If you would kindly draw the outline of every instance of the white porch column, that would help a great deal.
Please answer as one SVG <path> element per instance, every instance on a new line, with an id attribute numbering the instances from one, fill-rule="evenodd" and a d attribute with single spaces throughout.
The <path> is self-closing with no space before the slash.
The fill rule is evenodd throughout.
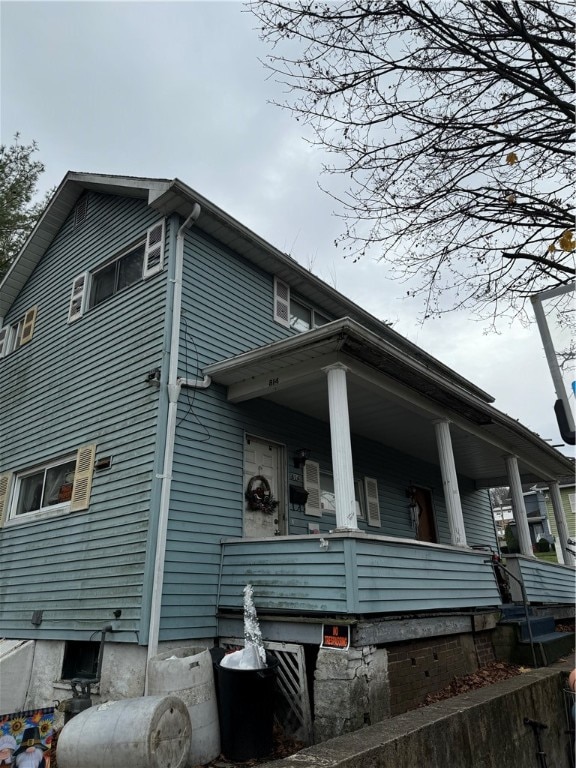
<path id="1" fill-rule="evenodd" d="M 527 556 L 534 557 L 530 536 L 528 520 L 522 490 L 521 480 L 518 467 L 517 457 L 512 455 L 506 455 L 505 459 L 510 488 L 513 514 L 516 525 L 516 530 L 521 554 Z"/>
<path id="2" fill-rule="evenodd" d="M 451 539 L 452 544 L 458 546 L 466 546 L 467 544 L 460 497 L 451 439 L 449 422 L 446 418 L 434 422 L 443 486 Z"/>
<path id="3" fill-rule="evenodd" d="M 322 369 L 327 372 L 332 457 L 336 513 L 336 529 L 358 529 L 356 513 L 354 481 L 348 408 L 346 374 L 347 368 L 343 364 L 337 363 Z"/>
<path id="4" fill-rule="evenodd" d="M 560 491 L 558 481 L 551 481 L 549 484 L 549 491 L 558 533 L 561 555 L 563 559 L 563 564 L 575 566 L 575 559 L 572 553 L 568 551 L 567 547 L 568 537 L 568 529 Z"/>

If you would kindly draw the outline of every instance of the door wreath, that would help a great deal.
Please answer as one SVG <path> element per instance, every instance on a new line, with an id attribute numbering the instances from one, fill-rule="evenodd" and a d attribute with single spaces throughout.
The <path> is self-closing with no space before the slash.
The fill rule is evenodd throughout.
<path id="1" fill-rule="evenodd" d="M 261 511 L 267 514 L 272 514 L 278 505 L 278 501 L 274 497 L 271 491 L 270 485 L 266 477 L 262 475 L 256 475 L 250 479 L 245 494 L 249 509 L 253 511 Z"/>

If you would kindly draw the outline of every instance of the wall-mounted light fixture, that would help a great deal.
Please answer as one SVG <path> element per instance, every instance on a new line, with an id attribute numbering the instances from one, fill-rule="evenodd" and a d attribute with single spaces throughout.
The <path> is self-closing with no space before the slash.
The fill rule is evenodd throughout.
<path id="1" fill-rule="evenodd" d="M 300 468 L 304 466 L 310 454 L 310 450 L 306 448 L 300 448 L 295 451 L 294 458 L 294 468 Z"/>

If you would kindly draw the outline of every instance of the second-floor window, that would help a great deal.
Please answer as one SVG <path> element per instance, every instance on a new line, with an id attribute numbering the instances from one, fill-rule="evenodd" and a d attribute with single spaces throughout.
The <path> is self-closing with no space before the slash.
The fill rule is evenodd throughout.
<path id="1" fill-rule="evenodd" d="M 162 270 L 164 263 L 165 226 L 163 220 L 148 229 L 143 235 L 141 241 L 131 245 L 92 271 L 87 271 L 75 278 L 73 282 L 69 306 L 68 323 L 76 321 L 89 309 L 97 306 L 127 288 L 153 275 Z"/>
<path id="2" fill-rule="evenodd" d="M 274 320 L 282 325 L 288 327 L 297 332 L 304 332 L 321 326 L 331 322 L 330 318 L 306 303 L 296 299 L 291 296 L 290 286 L 276 277 L 274 279 Z"/>
<path id="3" fill-rule="evenodd" d="M 330 322 L 328 318 L 316 310 L 293 299 L 290 299 L 290 327 L 294 330 L 302 332 L 321 326 Z"/>
<path id="4" fill-rule="evenodd" d="M 0 328 L 0 357 L 3 357 L 15 351 L 32 339 L 37 312 L 37 307 L 33 307 L 15 322 Z"/>
<path id="5" fill-rule="evenodd" d="M 145 251 L 145 243 L 142 242 L 109 264 L 92 274 L 89 307 L 96 306 L 118 292 L 143 279 L 143 271 Z"/>

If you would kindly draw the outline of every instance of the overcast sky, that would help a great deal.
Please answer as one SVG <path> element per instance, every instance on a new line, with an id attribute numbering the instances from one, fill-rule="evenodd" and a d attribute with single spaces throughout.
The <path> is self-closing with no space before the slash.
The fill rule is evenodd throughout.
<path id="1" fill-rule="evenodd" d="M 0 130 L 2 143 L 10 143 L 17 130 L 25 144 L 36 139 L 46 171 L 41 180 L 43 191 L 59 183 L 68 170 L 169 178 L 178 177 L 380 319 L 394 322 L 395 329 L 495 397 L 497 407 L 555 444 L 562 443 L 553 412 L 555 394 L 537 329 L 503 325 L 499 335 L 485 334 L 483 325 L 462 312 L 418 325 L 423 300 L 405 298 L 408 285 L 388 280 L 385 266 L 373 260 L 352 264 L 332 244 L 341 230 L 332 199 L 318 188 L 324 155 L 305 141 L 303 127 L 289 114 L 269 102 L 282 97 L 282 90 L 260 63 L 268 51 L 258 38 L 255 18 L 238 2 L 1 2 Z"/>

